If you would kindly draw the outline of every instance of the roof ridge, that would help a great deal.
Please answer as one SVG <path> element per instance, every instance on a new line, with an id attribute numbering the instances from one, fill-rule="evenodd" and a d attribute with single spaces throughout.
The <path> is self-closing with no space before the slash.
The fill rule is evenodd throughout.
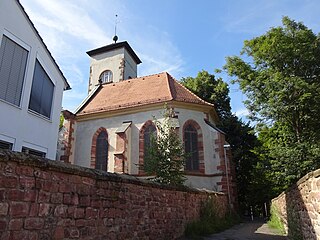
<path id="1" fill-rule="evenodd" d="M 173 78 L 174 81 L 183 88 L 199 100 L 199 101 L 212 106 L 216 106 L 212 103 L 210 103 L 204 100 L 198 96 L 182 84 L 180 83 L 181 82 Z"/>
<path id="2" fill-rule="evenodd" d="M 167 72 L 162 72 L 160 73 L 154 74 L 143 76 L 138 77 L 129 79 L 122 80 L 118 82 L 111 82 L 103 84 L 101 85 L 104 86 L 109 85 L 113 84 L 111 85 L 116 85 L 121 84 L 126 82 L 127 83 L 133 80 L 134 81 L 142 79 L 148 77 L 148 78 L 154 76 L 159 75 L 159 77 Z"/>
<path id="3" fill-rule="evenodd" d="M 153 76 L 166 74 L 167 72 L 164 71 L 164 72 L 157 73 L 143 76 L 139 77 L 136 78 L 139 78 L 149 77 Z"/>
<path id="4" fill-rule="evenodd" d="M 172 79 L 171 75 L 167 72 L 164 72 L 165 75 L 167 79 L 168 88 L 169 92 L 170 97 L 171 95 L 171 100 L 174 100 L 176 96 L 176 94 L 175 90 L 172 85 L 170 80 L 172 80 Z"/>

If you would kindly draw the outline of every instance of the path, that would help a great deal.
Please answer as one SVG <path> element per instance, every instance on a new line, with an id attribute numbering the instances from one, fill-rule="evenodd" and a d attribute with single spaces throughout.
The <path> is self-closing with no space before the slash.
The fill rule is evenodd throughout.
<path id="1" fill-rule="evenodd" d="M 231 228 L 223 232 L 211 235 L 202 239 L 207 240 L 285 240 L 289 239 L 285 236 L 282 236 L 277 230 L 269 228 L 267 224 L 263 222 L 245 222 L 247 223 L 242 223 Z"/>

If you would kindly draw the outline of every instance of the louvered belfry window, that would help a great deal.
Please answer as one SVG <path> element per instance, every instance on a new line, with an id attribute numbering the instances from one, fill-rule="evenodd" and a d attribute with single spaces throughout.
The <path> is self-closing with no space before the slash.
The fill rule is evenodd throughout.
<path id="1" fill-rule="evenodd" d="M 186 166 L 186 170 L 191 171 L 195 171 L 199 170 L 199 162 L 198 143 L 198 137 L 197 130 L 191 125 L 189 125 L 185 127 L 184 132 L 184 137 L 185 151 L 187 154 Z"/>
<path id="2" fill-rule="evenodd" d="M 98 169 L 102 170 L 107 171 L 108 161 L 108 149 L 107 134 L 105 131 L 101 131 L 103 132 L 100 132 L 97 138 L 96 147 L 96 163 L 95 168 Z"/>
<path id="3" fill-rule="evenodd" d="M 37 59 L 36 62 L 35 66 L 32 86 L 29 105 L 29 109 L 42 115 L 50 119 L 51 115 L 52 101 L 53 99 L 54 85 L 49 77 Z"/>
<path id="4" fill-rule="evenodd" d="M 4 100 L 8 102 L 17 106 L 20 106 L 22 92 L 25 73 L 27 61 L 28 51 L 7 37 L 3 35 L 2 38 L 0 50 L 0 99 Z"/>

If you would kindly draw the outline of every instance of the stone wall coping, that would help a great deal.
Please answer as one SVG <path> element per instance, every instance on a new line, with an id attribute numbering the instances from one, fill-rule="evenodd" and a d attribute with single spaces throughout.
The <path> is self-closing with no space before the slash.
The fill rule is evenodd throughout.
<path id="1" fill-rule="evenodd" d="M 277 196 L 276 198 L 272 199 L 272 203 L 273 202 L 277 200 L 283 196 L 283 195 L 300 185 L 306 182 L 311 178 L 316 178 L 320 177 L 320 169 L 319 169 L 312 171 L 305 175 L 301 178 L 294 184 Z"/>
<path id="2" fill-rule="evenodd" d="M 211 190 L 191 188 L 186 186 L 175 186 L 165 185 L 150 181 L 151 180 L 140 179 L 134 176 L 123 174 L 112 173 L 104 171 L 80 166 L 55 160 L 51 160 L 23 153 L 4 150 L 0 150 L 0 163 L 3 162 L 7 163 L 14 162 L 20 165 L 34 167 L 44 170 L 50 170 L 68 174 L 73 174 L 84 177 L 88 177 L 92 178 L 96 180 L 104 180 L 114 182 L 128 183 L 155 188 L 166 189 L 166 190 L 188 192 L 198 194 L 203 194 L 226 195 L 225 193 L 212 191 Z"/>

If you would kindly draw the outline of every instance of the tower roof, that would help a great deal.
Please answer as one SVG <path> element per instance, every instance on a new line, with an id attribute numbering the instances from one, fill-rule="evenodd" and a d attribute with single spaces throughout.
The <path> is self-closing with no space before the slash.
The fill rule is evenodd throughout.
<path id="1" fill-rule="evenodd" d="M 88 51 L 87 52 L 87 53 L 90 57 L 95 55 L 110 51 L 121 48 L 125 48 L 129 53 L 136 63 L 139 64 L 141 63 L 141 61 L 134 51 L 128 43 L 127 41 L 122 41 L 124 42 L 115 43 L 111 43 L 113 44 L 108 45 L 95 49 Z"/>
<path id="2" fill-rule="evenodd" d="M 105 112 L 142 106 L 158 103 L 163 103 L 172 101 L 200 105 L 213 109 L 214 105 L 203 100 L 194 94 L 182 85 L 166 72 L 163 73 L 146 76 L 119 82 L 100 85 L 94 92 L 94 93 L 83 102 L 76 111 L 77 116 Z"/>

